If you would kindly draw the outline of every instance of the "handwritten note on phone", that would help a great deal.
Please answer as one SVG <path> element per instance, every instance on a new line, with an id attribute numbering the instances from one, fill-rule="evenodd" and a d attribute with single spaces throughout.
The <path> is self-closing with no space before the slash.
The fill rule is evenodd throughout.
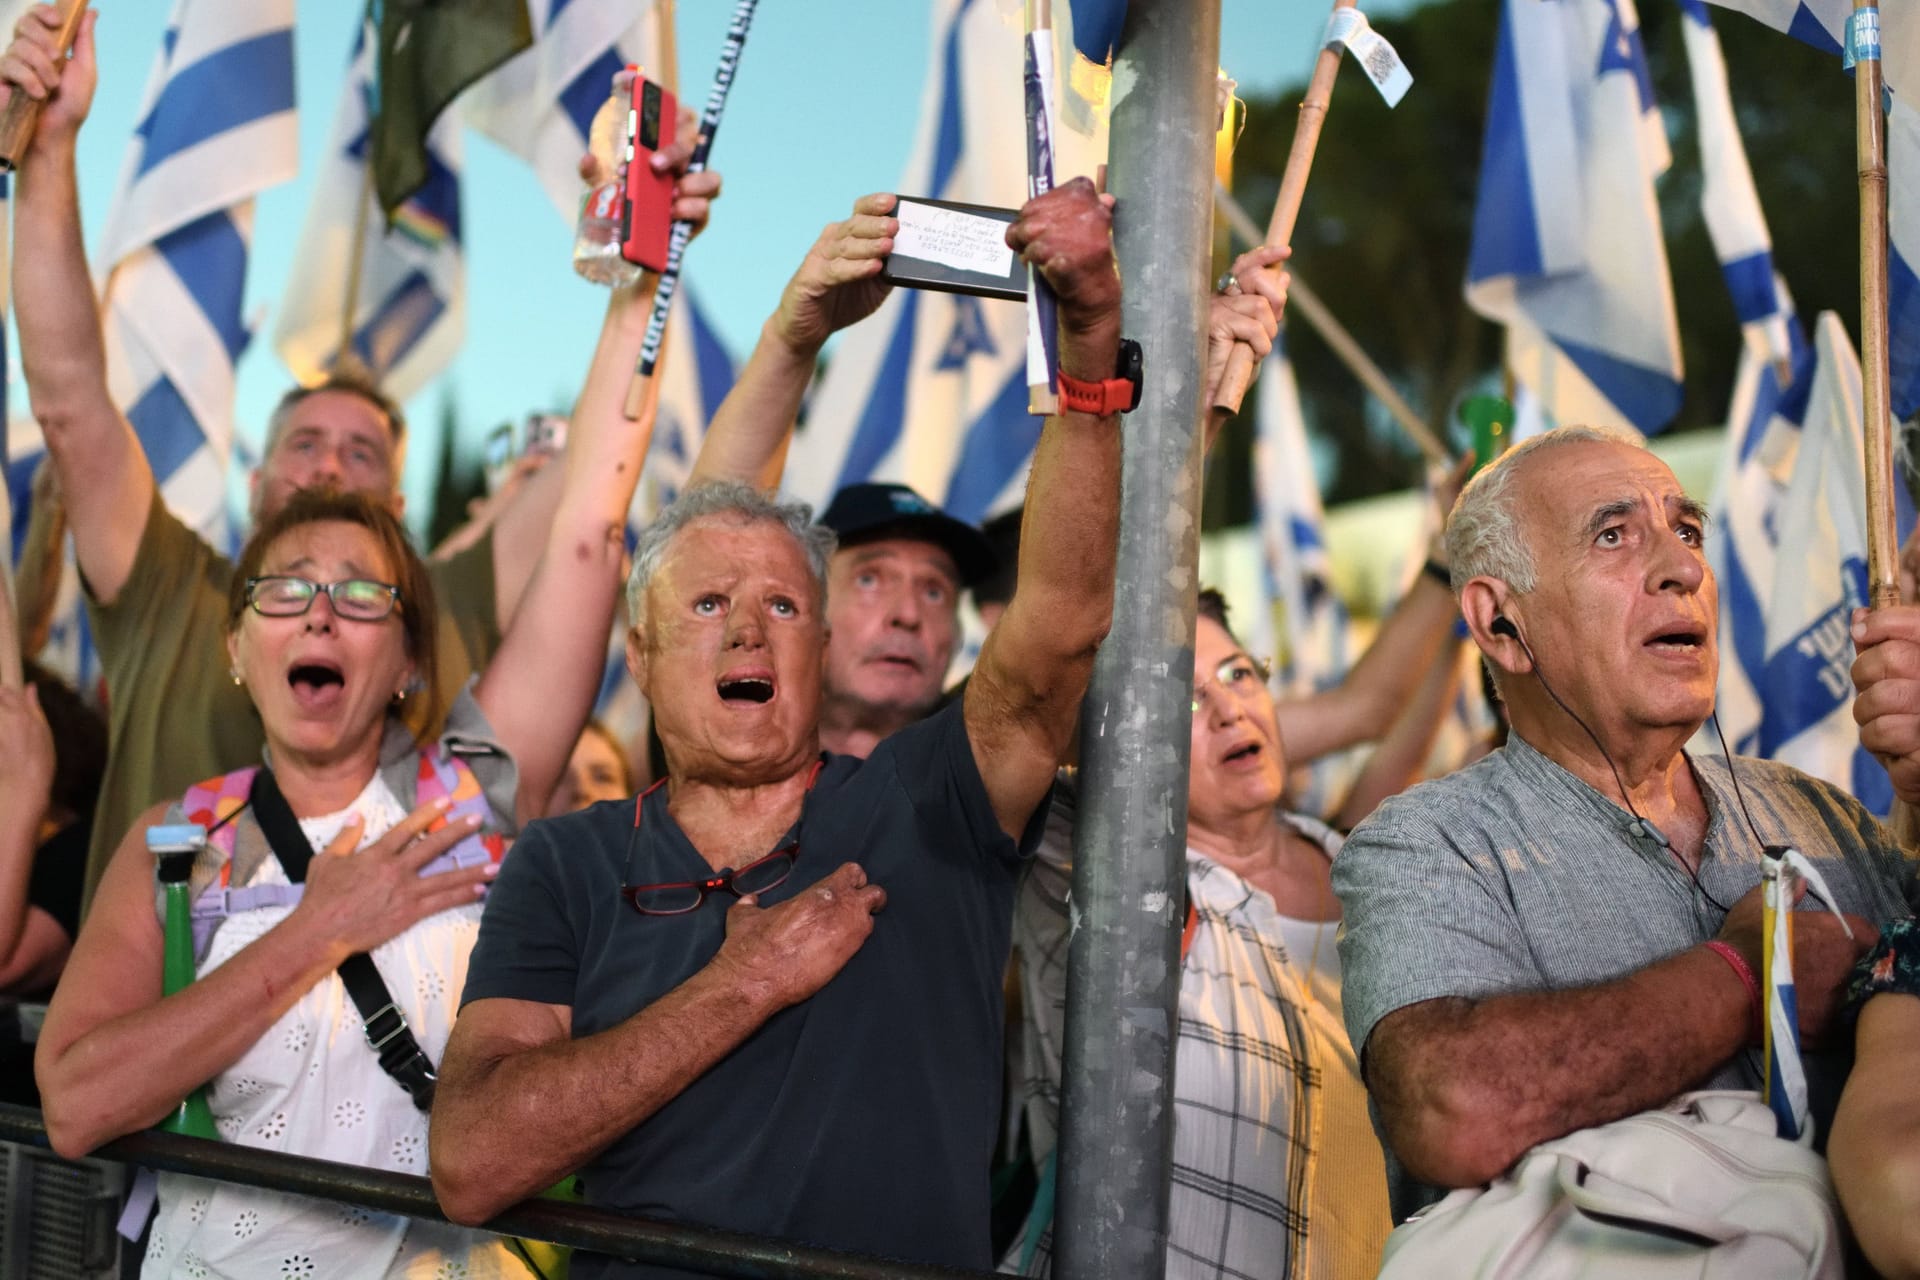
<path id="1" fill-rule="evenodd" d="M 1005 243 L 1006 224 L 997 219 L 902 199 L 894 213 L 902 225 L 894 240 L 894 253 L 960 270 L 1004 277 L 1011 271 L 1012 252 Z"/>

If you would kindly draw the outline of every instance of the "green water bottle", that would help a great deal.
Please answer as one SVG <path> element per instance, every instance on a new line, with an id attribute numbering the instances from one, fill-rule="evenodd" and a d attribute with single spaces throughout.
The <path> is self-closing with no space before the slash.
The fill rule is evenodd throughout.
<path id="1" fill-rule="evenodd" d="M 147 846 L 156 859 L 164 900 L 163 994 L 171 996 L 184 989 L 195 980 L 196 970 L 191 919 L 190 876 L 196 859 L 206 842 L 206 831 L 197 824 L 152 826 L 147 831 Z M 203 1088 L 195 1088 L 159 1127 L 165 1132 L 217 1140 L 219 1136 Z"/>

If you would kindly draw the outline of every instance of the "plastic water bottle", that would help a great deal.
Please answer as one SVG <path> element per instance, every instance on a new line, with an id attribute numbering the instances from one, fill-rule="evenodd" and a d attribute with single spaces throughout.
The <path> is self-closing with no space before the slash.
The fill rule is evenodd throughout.
<path id="1" fill-rule="evenodd" d="M 595 117 L 590 130 L 589 148 L 606 180 L 588 191 L 581 200 L 573 251 L 573 267 L 579 275 L 595 283 L 615 287 L 632 285 L 641 278 L 644 269 L 622 256 L 620 244 L 625 198 L 620 179 L 614 176 L 616 163 L 624 149 L 626 123 L 629 112 L 630 81 L 622 76 Z"/>

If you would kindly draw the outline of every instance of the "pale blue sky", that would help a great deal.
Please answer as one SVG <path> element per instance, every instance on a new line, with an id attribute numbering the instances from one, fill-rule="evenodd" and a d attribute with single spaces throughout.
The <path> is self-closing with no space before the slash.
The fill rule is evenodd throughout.
<path id="1" fill-rule="evenodd" d="M 689 274 L 736 359 L 744 357 L 783 283 L 824 223 L 842 215 L 855 194 L 892 187 L 907 159 L 928 67 L 929 7 L 923 0 L 766 0 L 758 10 L 712 157 L 727 183 L 712 229 L 689 251 Z M 490 427 L 534 408 L 564 408 L 591 352 L 605 295 L 572 275 L 568 260 L 571 232 L 521 163 L 469 131 L 464 178 L 468 311 L 466 346 L 447 374 L 408 406 L 420 431 L 408 476 L 411 509 L 424 512 L 431 484 L 432 430 L 443 390 L 455 396 L 472 450 Z M 98 27 L 103 85 L 82 141 L 80 174 L 88 244 L 95 245 L 171 4 L 147 1 L 106 6 Z M 239 366 L 238 426 L 253 439 L 290 376 L 269 345 L 274 308 L 289 271 L 311 186 L 305 176 L 260 198 L 247 294 L 257 337 Z M 1266 92 L 1305 76 L 1328 6 L 1268 0 L 1223 0 L 1225 67 L 1249 92 Z M 360 6 L 350 0 L 301 0 L 298 16 L 298 91 L 303 168 L 311 167 L 324 148 Z M 679 54 L 685 98 L 701 101 L 732 5 L 724 0 L 680 0 Z M 1369 10 L 1403 10 L 1419 0 L 1386 0 Z M 1347 91 L 1370 92 L 1349 69 Z M 1417 88 L 1403 109 L 1418 109 Z"/>

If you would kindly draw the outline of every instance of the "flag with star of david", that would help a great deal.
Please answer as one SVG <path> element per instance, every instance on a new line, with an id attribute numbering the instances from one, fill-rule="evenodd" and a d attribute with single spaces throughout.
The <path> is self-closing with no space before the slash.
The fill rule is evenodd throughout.
<path id="1" fill-rule="evenodd" d="M 820 507 L 844 485 L 875 479 L 907 483 L 959 519 L 976 522 L 1019 501 L 1042 420 L 1027 413 L 1026 310 L 1018 303 L 922 290 L 896 289 L 874 317 L 846 332 L 809 404 L 806 421 L 786 468 L 786 490 Z M 897 190 L 900 194 L 1011 208 L 1024 203 L 1026 186 L 1022 34 L 991 0 L 935 0 L 931 66 L 915 147 Z M 1064 86 L 1054 147 L 1055 182 L 1092 174 L 1105 149 L 1104 101 L 1095 103 L 1100 84 L 1098 63 L 1074 47 L 1071 14 L 1055 4 L 1057 84 Z"/>

